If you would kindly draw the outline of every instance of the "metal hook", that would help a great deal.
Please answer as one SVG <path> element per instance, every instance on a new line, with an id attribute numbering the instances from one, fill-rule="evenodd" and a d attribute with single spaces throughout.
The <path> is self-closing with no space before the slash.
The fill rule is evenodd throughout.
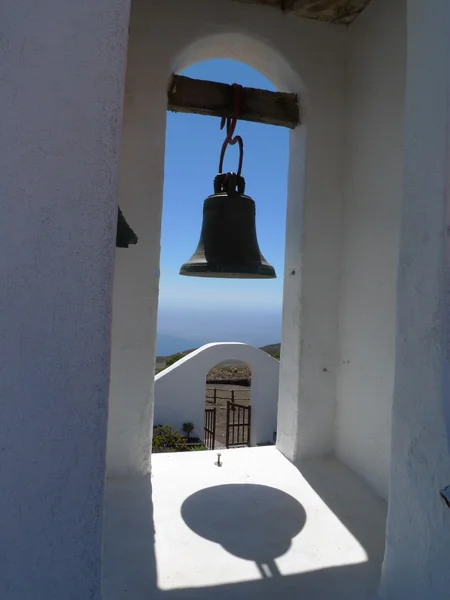
<path id="1" fill-rule="evenodd" d="M 242 137 L 238 135 L 233 137 L 239 115 L 240 95 L 241 85 L 237 84 L 233 84 L 234 96 L 234 102 L 233 113 L 231 117 L 222 117 L 220 129 L 222 129 L 226 126 L 227 135 L 223 143 L 220 156 L 219 167 L 219 173 L 222 173 L 224 156 L 228 145 L 232 145 L 239 144 L 239 161 L 237 175 L 240 176 L 242 169 L 244 149 Z"/>

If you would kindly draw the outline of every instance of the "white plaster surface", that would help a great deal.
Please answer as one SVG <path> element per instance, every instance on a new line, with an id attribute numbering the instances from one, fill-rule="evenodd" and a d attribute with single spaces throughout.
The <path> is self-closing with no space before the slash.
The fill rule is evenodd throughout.
<path id="1" fill-rule="evenodd" d="M 151 435 L 167 81 L 172 71 L 211 57 L 237 58 L 258 69 L 280 89 L 300 93 L 303 124 L 291 134 L 278 436 L 278 450 L 301 465 L 301 475 L 274 447 L 223 452 L 224 467 L 215 467 L 212 453 L 154 456 L 155 540 L 147 477 L 109 480 L 105 537 L 105 600 L 149 597 L 149 592 L 174 598 L 231 597 L 299 597 L 357 600 L 372 595 L 378 575 L 383 531 L 383 506 L 341 465 L 324 461 L 301 463 L 301 457 L 329 452 L 334 448 L 382 494 L 387 496 L 389 405 L 395 368 L 387 541 L 381 588 L 382 599 L 447 600 L 450 587 L 450 512 L 438 492 L 450 483 L 450 466 L 444 414 L 449 415 L 448 288 L 449 106 L 450 6 L 447 0 L 407 0 L 407 78 L 405 115 L 401 110 L 404 21 L 404 2 L 377 0 L 350 30 L 308 21 L 263 7 L 216 0 L 134 0 L 132 12 L 118 200 L 139 236 L 139 246 L 116 254 L 111 392 L 107 459 L 110 474 L 148 474 Z M 100 564 L 116 200 L 116 163 L 121 110 L 128 3 L 116 0 L 40 2 L 8 0 L 0 8 L 1 61 L 0 66 L 1 143 L 0 332 L 1 395 L 0 597 L 13 600 L 98 599 Z M 288 494 L 302 503 L 308 519 L 299 533 L 299 507 L 249 487 L 222 504 L 212 486 L 263 485 Z M 394 300 L 397 304 L 396 347 L 393 354 Z M 399 214 L 398 185 L 403 168 L 403 198 Z M 189 498 L 187 523 L 179 516 L 183 502 Z M 392 283 L 398 245 L 397 297 Z M 400 160 L 402 120 L 404 127 L 404 157 Z"/>
<path id="2" fill-rule="evenodd" d="M 125 64 L 129 4 L 127 0 L 59 1 L 3 0 L 0 6 L 0 349 L 0 598 L 7 600 L 99 600 L 100 589 L 101 543 L 109 371 L 111 304 L 116 218 L 116 174 Z"/>
<path id="3" fill-rule="evenodd" d="M 406 67 L 406 0 L 379 0 L 372 3 L 349 30 L 347 76 L 346 172 L 343 220 L 343 237 L 339 326 L 339 362 L 332 370 L 338 374 L 336 430 L 336 452 L 341 459 L 368 481 L 381 496 L 388 498 L 391 440 L 391 420 L 395 365 L 396 283 L 402 186 L 404 105 Z"/>
<path id="4" fill-rule="evenodd" d="M 283 326 L 284 351 L 278 420 L 278 441 L 280 449 L 291 458 L 306 454 L 329 452 L 332 448 L 335 395 L 335 374 L 323 372 L 323 368 L 337 361 L 337 333 L 340 221 L 342 186 L 342 147 L 344 102 L 345 30 L 283 14 L 267 8 L 220 0 L 165 0 L 161 2 L 134 0 L 132 7 L 125 101 L 124 132 L 121 158 L 119 203 L 140 238 L 137 247 L 117 253 L 114 296 L 113 346 L 107 464 L 109 474 L 148 473 L 153 393 L 152 370 L 155 359 L 155 339 L 158 290 L 158 273 L 164 158 L 167 84 L 172 71 L 181 71 L 192 63 L 218 57 L 240 60 L 259 70 L 280 89 L 300 93 L 304 124 L 291 133 Z"/>
<path id="5" fill-rule="evenodd" d="M 449 402 L 448 374 L 449 338 L 448 283 L 450 258 L 448 250 L 450 159 L 450 85 L 449 70 L 450 40 L 450 4 L 445 0 L 409 0 L 407 17 L 408 37 L 408 60 L 405 117 L 405 143 L 401 238 L 398 280 L 396 370 L 393 412 L 392 459 L 386 548 L 380 598 L 419 600 L 428 599 L 447 600 L 450 588 L 450 511 L 438 492 L 450 482 L 450 461 L 444 417 L 444 404 Z"/>
<path id="6" fill-rule="evenodd" d="M 302 463 L 300 473 L 275 447 L 223 450 L 221 468 L 215 466 L 216 452 L 161 454 L 152 457 L 152 477 L 108 479 L 105 523 L 103 600 L 147 600 L 152 597 L 162 600 L 257 599 L 362 600 L 375 597 L 384 543 L 385 503 L 374 495 L 362 481 L 336 461 L 316 460 Z"/>
<path id="7" fill-rule="evenodd" d="M 252 379 L 251 386 L 251 446 L 260 443 L 271 442 L 277 425 L 277 410 L 279 375 L 279 362 L 265 352 L 248 344 L 238 343 L 213 343 L 204 346 L 193 352 L 155 376 L 155 393 L 154 424 L 169 425 L 180 431 L 183 422 L 190 421 L 196 426 L 193 434 L 203 439 L 206 380 L 208 372 L 215 366 L 230 359 L 238 360 L 250 367 Z"/>

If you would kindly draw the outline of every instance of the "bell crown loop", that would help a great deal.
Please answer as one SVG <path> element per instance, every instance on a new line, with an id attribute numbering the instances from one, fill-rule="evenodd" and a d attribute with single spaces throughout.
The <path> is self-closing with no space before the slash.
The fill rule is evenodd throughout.
<path id="1" fill-rule="evenodd" d="M 214 194 L 226 193 L 226 194 L 230 195 L 238 193 L 239 194 L 244 194 L 245 190 L 245 179 L 240 175 L 232 172 L 228 173 L 223 173 L 219 172 L 216 176 L 214 180 Z"/>

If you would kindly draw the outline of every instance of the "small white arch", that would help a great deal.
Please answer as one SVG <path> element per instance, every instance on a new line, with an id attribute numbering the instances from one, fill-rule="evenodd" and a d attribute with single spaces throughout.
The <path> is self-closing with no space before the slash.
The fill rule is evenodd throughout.
<path id="1" fill-rule="evenodd" d="M 189 354 L 160 373 L 155 378 L 155 398 L 154 423 L 160 425 L 170 425 L 179 430 L 183 421 L 192 421 L 195 426 L 195 434 L 203 439 L 203 430 L 205 403 L 205 381 L 208 373 L 215 365 L 232 360 L 239 361 L 248 365 L 252 373 L 252 417 L 251 442 L 252 446 L 272 440 L 273 433 L 276 429 L 279 374 L 279 362 L 262 350 L 248 344 L 231 342 L 208 344 Z"/>

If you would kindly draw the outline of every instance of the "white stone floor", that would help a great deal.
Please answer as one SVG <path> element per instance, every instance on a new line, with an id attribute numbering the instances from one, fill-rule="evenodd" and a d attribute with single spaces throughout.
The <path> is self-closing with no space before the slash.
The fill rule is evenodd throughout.
<path id="1" fill-rule="evenodd" d="M 152 478 L 108 479 L 105 507 L 103 600 L 172 600 L 237 599 L 361 600 L 375 597 L 384 547 L 386 504 L 372 493 L 359 478 L 335 460 L 316 460 L 303 463 L 298 471 L 274 446 L 221 451 L 223 467 L 216 467 L 217 452 L 200 452 L 161 454 L 152 457 Z"/>

